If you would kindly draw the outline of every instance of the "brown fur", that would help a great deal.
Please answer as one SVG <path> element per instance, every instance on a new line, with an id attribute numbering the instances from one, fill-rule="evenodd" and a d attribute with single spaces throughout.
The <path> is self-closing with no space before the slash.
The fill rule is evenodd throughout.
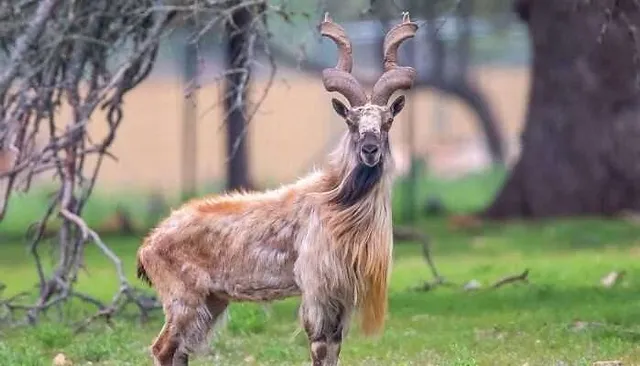
<path id="1" fill-rule="evenodd" d="M 303 304 L 319 297 L 349 313 L 351 309 L 360 308 L 362 329 L 366 335 L 377 333 L 382 329 L 386 312 L 386 294 L 392 246 L 390 196 L 392 162 L 388 153 L 383 158 L 384 170 L 375 184 L 354 204 L 345 206 L 332 202 L 348 184 L 345 179 L 358 163 L 349 132 L 324 168 L 290 185 L 266 192 L 229 194 L 192 200 L 173 212 L 148 234 L 138 252 L 138 276 L 153 285 L 163 303 L 168 324 L 175 324 L 181 318 L 185 325 L 175 328 L 196 334 L 189 340 L 163 330 L 152 348 L 160 365 L 164 350 L 190 352 L 203 338 L 202 333 L 216 320 L 205 312 L 207 298 L 212 297 L 226 301 L 269 301 L 303 294 Z M 302 315 L 311 329 L 322 329 L 323 317 L 311 311 Z"/>
<path id="2" fill-rule="evenodd" d="M 209 213 L 214 214 L 236 214 L 247 208 L 247 205 L 242 202 L 230 201 L 223 201 L 215 203 L 205 202 L 195 202 L 195 208 L 205 214 Z"/>
<path id="3" fill-rule="evenodd" d="M 138 276 L 152 284 L 163 304 L 166 322 L 151 348 L 156 365 L 187 366 L 189 353 L 204 342 L 207 333 L 231 301 L 271 301 L 293 296 L 301 296 L 300 319 L 308 337 L 310 354 L 314 365 L 335 366 L 338 361 L 342 340 L 354 311 L 359 310 L 364 335 L 379 334 L 383 329 L 387 308 L 387 289 L 392 257 L 391 180 L 394 166 L 389 147 L 388 134 L 394 118 L 404 107 L 404 97 L 399 97 L 388 107 L 379 103 L 386 100 L 394 88 L 408 87 L 413 74 L 406 68 L 401 70 L 393 66 L 382 83 L 377 84 L 379 95 L 374 94 L 364 103 L 348 107 L 335 98 L 332 102 L 336 113 L 344 119 L 349 128 L 324 166 L 296 182 L 265 192 L 240 192 L 191 200 L 173 212 L 148 234 L 137 254 Z M 403 23 L 385 42 L 385 58 L 393 62 L 394 48 L 416 24 Z M 340 82 L 348 79 L 346 71 L 336 69 L 324 82 L 346 91 L 348 85 Z M 344 31 L 329 22 L 327 17 L 323 24 L 327 32 L 345 43 Z M 362 103 L 363 94 L 352 88 L 351 99 Z"/>

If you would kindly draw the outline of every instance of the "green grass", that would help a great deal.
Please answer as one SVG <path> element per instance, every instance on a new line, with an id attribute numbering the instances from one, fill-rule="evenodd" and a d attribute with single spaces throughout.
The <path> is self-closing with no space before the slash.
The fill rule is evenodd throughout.
<path id="1" fill-rule="evenodd" d="M 494 224 L 467 231 L 451 229 L 444 217 L 420 220 L 421 227 L 432 237 L 435 258 L 442 274 L 460 286 L 438 288 L 429 292 L 419 292 L 412 289 L 431 277 L 415 243 L 397 243 L 390 295 L 390 313 L 384 334 L 376 339 L 363 339 L 355 323 L 343 345 L 342 365 L 588 365 L 597 360 L 619 359 L 628 364 L 640 364 L 640 268 L 640 228 L 631 223 L 613 220 L 579 219 L 526 223 Z M 52 311 L 48 320 L 33 328 L 0 328 L 0 365 L 49 365 L 57 352 L 63 352 L 78 365 L 151 365 L 146 349 L 162 325 L 162 313 L 156 313 L 148 324 L 139 324 L 132 311 L 116 320 L 112 329 L 100 322 L 95 323 L 84 333 L 74 336 L 69 325 L 55 321 L 56 312 Z M 192 365 L 299 365 L 308 364 L 306 338 L 296 319 L 297 298 L 274 303 L 268 315 L 255 304 L 233 304 L 228 317 L 203 353 L 193 360 Z M 457 211 L 467 211 L 484 203 L 495 188 L 494 177 L 479 176 L 453 183 L 429 182 L 431 189 L 442 195 L 443 202 Z M 13 294 L 31 287 L 37 280 L 24 246 L 4 243 L 0 249 L 0 281 L 8 285 L 5 294 Z M 91 245 L 86 252 L 88 273 L 82 273 L 78 288 L 107 300 L 117 288 L 111 265 Z M 520 272 L 530 268 L 530 284 L 514 284 L 495 290 L 463 291 L 460 285 L 474 278 L 486 286 L 503 276 Z M 136 238 L 113 238 L 108 242 L 123 259 L 127 273 L 134 282 L 134 254 L 140 240 Z M 598 281 L 608 272 L 622 269 L 627 271 L 623 281 L 613 288 L 603 288 Z M 75 303 L 64 309 L 70 321 L 91 313 L 92 307 Z"/>

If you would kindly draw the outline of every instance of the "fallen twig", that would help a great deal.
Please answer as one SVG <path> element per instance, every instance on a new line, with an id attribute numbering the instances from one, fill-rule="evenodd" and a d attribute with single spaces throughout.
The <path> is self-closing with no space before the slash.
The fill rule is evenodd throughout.
<path id="1" fill-rule="evenodd" d="M 437 269 L 431 253 L 430 239 L 427 235 L 414 228 L 406 226 L 393 226 L 393 232 L 394 240 L 415 241 L 419 242 L 421 245 L 423 257 L 431 271 L 434 278 L 432 282 L 426 281 L 421 285 L 414 288 L 414 290 L 421 291 L 428 291 L 440 286 L 456 286 L 440 275 Z"/>
<path id="2" fill-rule="evenodd" d="M 495 289 L 511 283 L 521 282 L 528 283 L 528 279 L 529 269 L 525 269 L 522 273 L 514 275 L 510 275 L 503 278 L 495 282 L 490 288 Z"/>
<path id="3" fill-rule="evenodd" d="M 14 313 L 18 310 L 23 310 L 25 306 L 15 303 L 20 299 L 27 296 L 30 293 L 26 292 L 21 292 L 5 299 L 0 299 L 0 322 L 12 322 L 14 318 Z M 0 293 L 2 292 L 0 288 Z"/>
<path id="4" fill-rule="evenodd" d="M 477 280 L 473 279 L 465 283 L 462 287 L 464 291 L 475 291 L 483 289 L 489 290 L 496 289 L 508 284 L 520 282 L 528 283 L 528 279 L 529 269 L 525 269 L 522 273 L 513 275 L 509 275 L 502 278 L 495 282 L 491 285 L 487 287 L 483 287 L 481 283 Z"/>
<path id="5" fill-rule="evenodd" d="M 146 321 L 150 312 L 161 308 L 161 304 L 153 297 L 146 296 L 140 293 L 128 285 L 124 285 L 114 297 L 112 301 L 109 305 L 100 307 L 98 311 L 93 315 L 75 324 L 74 331 L 75 333 L 79 333 L 86 329 L 92 322 L 103 317 L 107 325 L 112 326 L 111 319 L 120 312 L 128 305 L 132 303 L 137 306 L 141 314 L 141 321 Z"/>

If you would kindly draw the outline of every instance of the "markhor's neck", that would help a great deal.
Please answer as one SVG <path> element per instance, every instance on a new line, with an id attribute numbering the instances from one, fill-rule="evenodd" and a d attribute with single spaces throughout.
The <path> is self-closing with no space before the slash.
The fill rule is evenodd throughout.
<path id="1" fill-rule="evenodd" d="M 389 194 L 389 177 L 393 164 L 390 156 L 383 156 L 378 164 L 371 167 L 361 163 L 354 152 L 355 148 L 352 144 L 348 136 L 345 136 L 338 148 L 333 153 L 329 162 L 328 169 L 329 174 L 333 175 L 330 190 L 330 202 L 344 208 L 352 207 L 372 196 L 372 195 L 381 194 L 388 198 Z"/>
<path id="2" fill-rule="evenodd" d="M 376 186 L 380 185 L 382 181 L 384 173 L 384 168 L 382 161 L 378 165 L 371 167 L 362 164 L 358 164 L 347 173 L 338 184 L 336 194 L 332 197 L 331 202 L 343 207 L 350 207 L 365 199 L 376 190 Z"/>

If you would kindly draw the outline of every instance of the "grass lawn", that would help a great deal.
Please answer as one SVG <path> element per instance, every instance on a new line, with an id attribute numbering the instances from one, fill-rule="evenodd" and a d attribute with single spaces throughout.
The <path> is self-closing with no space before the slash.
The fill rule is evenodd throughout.
<path id="1" fill-rule="evenodd" d="M 438 288 L 429 292 L 419 292 L 411 289 L 431 277 L 415 243 L 397 243 L 390 296 L 390 313 L 384 334 L 376 339 L 362 339 L 356 323 L 345 341 L 341 355 L 343 365 L 590 365 L 593 361 L 617 359 L 628 365 L 640 365 L 640 244 L 640 226 L 620 221 L 588 219 L 530 223 L 493 224 L 467 231 L 450 228 L 445 218 L 422 219 L 422 228 L 432 236 L 435 259 L 443 275 L 460 286 Z M 132 312 L 116 320 L 112 329 L 98 321 L 82 334 L 74 335 L 68 325 L 48 320 L 33 328 L 0 328 L 0 365 L 50 365 L 57 352 L 63 352 L 77 365 L 151 365 L 146 349 L 163 324 L 159 311 L 147 324 L 140 324 Z M 269 315 L 257 304 L 235 304 L 230 307 L 229 316 L 203 353 L 192 360 L 192 365 L 308 365 L 306 338 L 296 319 L 297 298 L 272 304 Z M 30 288 L 37 282 L 30 259 L 20 242 L 0 245 L 0 281 L 7 285 L 6 296 Z M 107 300 L 116 288 L 112 267 L 91 245 L 86 251 L 88 272 L 82 274 L 78 287 Z M 462 291 L 461 284 L 474 279 L 486 285 L 506 275 L 517 273 L 530 268 L 530 284 L 513 284 L 494 290 Z M 134 255 L 139 238 L 109 238 L 109 243 L 122 258 L 130 277 L 134 281 Z M 465 183 L 448 185 L 443 193 L 447 202 L 473 194 L 478 187 Z M 599 281 L 608 271 L 626 269 L 625 279 L 613 288 L 603 288 Z M 69 320 L 77 319 L 94 310 L 90 306 L 71 304 L 65 311 Z"/>

